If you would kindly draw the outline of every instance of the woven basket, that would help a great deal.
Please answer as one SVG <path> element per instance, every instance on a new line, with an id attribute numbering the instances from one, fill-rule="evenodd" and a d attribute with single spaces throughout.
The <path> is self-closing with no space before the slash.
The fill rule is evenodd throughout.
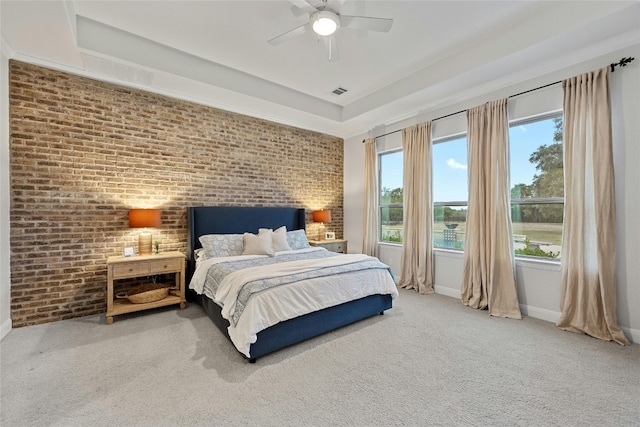
<path id="1" fill-rule="evenodd" d="M 127 299 L 132 303 L 136 304 L 154 302 L 163 299 L 169 295 L 169 287 L 164 284 L 157 284 L 149 283 L 147 284 L 139 285 L 128 292 L 124 292 L 116 294 L 117 298 Z"/>

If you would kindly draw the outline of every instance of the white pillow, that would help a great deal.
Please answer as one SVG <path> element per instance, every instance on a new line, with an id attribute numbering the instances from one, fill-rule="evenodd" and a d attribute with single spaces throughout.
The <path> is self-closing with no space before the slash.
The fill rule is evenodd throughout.
<path id="1" fill-rule="evenodd" d="M 243 255 L 265 255 L 274 256 L 275 254 L 272 243 L 272 233 L 266 232 L 259 232 L 259 234 L 257 235 L 249 233 L 244 233 L 243 238 L 244 244 L 244 248 Z"/>
<path id="2" fill-rule="evenodd" d="M 259 229 L 259 233 L 267 232 L 271 234 L 272 238 L 272 243 L 274 251 L 278 252 L 281 251 L 287 251 L 292 250 L 288 243 L 286 226 L 282 226 L 274 231 L 270 229 L 265 229 L 263 228 Z"/>
<path id="3" fill-rule="evenodd" d="M 282 226 L 273 231 L 272 238 L 272 243 L 275 251 L 286 251 L 291 250 L 287 238 L 287 231 L 286 226 Z"/>

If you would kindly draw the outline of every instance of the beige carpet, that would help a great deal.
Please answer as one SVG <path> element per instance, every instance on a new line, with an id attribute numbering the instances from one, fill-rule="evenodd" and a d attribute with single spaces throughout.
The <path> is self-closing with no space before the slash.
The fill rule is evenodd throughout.
<path id="1" fill-rule="evenodd" d="M 640 426 L 640 345 L 625 347 L 556 329 L 553 324 L 529 318 L 519 321 L 489 317 L 486 311 L 477 311 L 463 306 L 458 300 L 439 295 L 424 296 L 402 289 L 395 307 L 383 316 L 377 316 L 257 360 L 256 365 L 245 362 L 195 304 L 182 311 L 172 308 L 117 318 L 112 326 L 106 326 L 102 315 L 13 330 L 1 343 L 1 426 L 191 426 L 394 426 Z"/>

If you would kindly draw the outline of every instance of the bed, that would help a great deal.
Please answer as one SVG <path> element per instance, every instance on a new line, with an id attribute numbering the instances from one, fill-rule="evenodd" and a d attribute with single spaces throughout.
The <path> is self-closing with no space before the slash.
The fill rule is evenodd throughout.
<path id="1" fill-rule="evenodd" d="M 211 273 L 204 273 L 205 264 L 200 253 L 204 251 L 201 241 L 202 236 L 252 233 L 257 236 L 260 229 L 282 230 L 285 226 L 288 235 L 297 235 L 304 234 L 306 223 L 305 209 L 282 207 L 214 207 L 189 207 L 188 212 L 187 276 L 189 284 L 188 299 L 201 305 L 204 310 L 218 328 L 234 345 L 240 354 L 253 363 L 260 357 L 305 340 L 374 315 L 383 314 L 385 310 L 392 308 L 392 301 L 398 296 L 395 284 L 388 268 L 383 273 L 381 267 L 373 273 L 382 284 L 371 285 L 372 289 L 384 289 L 379 291 L 366 288 L 360 294 L 368 293 L 329 306 L 310 309 L 306 312 L 278 320 L 265 320 L 266 327 L 256 327 L 250 343 L 239 345 L 236 330 L 240 327 L 233 322 L 234 317 L 224 312 L 220 303 L 201 289 L 197 292 L 190 288 L 198 288 L 194 276 L 202 277 Z M 283 289 L 307 286 L 302 281 L 289 285 L 277 286 L 278 290 L 269 289 L 251 297 L 251 303 L 267 296 L 273 299 L 275 294 Z M 301 251 L 278 252 L 274 259 L 281 255 L 292 256 L 307 256 L 297 254 L 320 250 L 327 252 L 321 248 L 301 248 Z M 331 254 L 319 254 L 328 259 L 314 262 L 340 262 L 339 257 L 349 257 L 354 255 Z M 344 280 L 367 272 L 352 272 L 354 273 L 336 274 L 334 278 L 342 280 L 342 285 L 350 286 Z M 206 259 L 208 263 L 223 263 L 224 259 Z M 326 281 L 328 277 L 321 277 L 307 281 Z M 282 315 L 269 313 L 270 317 Z M 205 268 L 210 269 L 211 264 L 207 264 Z M 297 298 L 288 296 L 287 300 Z M 374 257 L 369 262 L 377 261 Z M 353 286 L 358 286 L 353 280 Z M 226 310 L 229 304 L 224 304 Z M 197 266 L 201 270 L 196 272 Z"/>

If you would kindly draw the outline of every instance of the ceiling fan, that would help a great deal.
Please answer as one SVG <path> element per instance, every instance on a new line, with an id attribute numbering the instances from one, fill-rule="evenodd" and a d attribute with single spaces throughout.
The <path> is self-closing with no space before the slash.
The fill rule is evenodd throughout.
<path id="1" fill-rule="evenodd" d="M 309 29 L 313 31 L 324 43 L 328 58 L 330 62 L 338 59 L 338 53 L 336 45 L 335 36 L 336 31 L 341 28 L 348 28 L 362 30 L 384 32 L 390 31 L 394 19 L 362 16 L 355 16 L 343 15 L 339 13 L 339 7 L 346 0 L 338 0 L 329 2 L 328 0 L 289 0 L 296 8 L 309 15 L 309 21 L 305 24 L 299 26 L 269 40 L 268 43 L 275 46 L 287 41 L 304 33 Z"/>

